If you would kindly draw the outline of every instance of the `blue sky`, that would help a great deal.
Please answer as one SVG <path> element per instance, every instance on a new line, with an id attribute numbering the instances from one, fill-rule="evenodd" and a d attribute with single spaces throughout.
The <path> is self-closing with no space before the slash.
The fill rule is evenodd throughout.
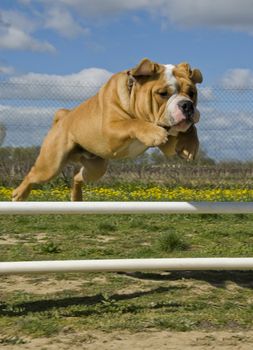
<path id="1" fill-rule="evenodd" d="M 252 0 L 77 0 L 0 0 L 0 80 L 7 80 L 11 85 L 0 86 L 0 122 L 8 127 L 4 145 L 17 145 L 16 139 L 23 146 L 30 140 L 40 142 L 50 123 L 55 109 L 59 107 L 69 107 L 69 102 L 65 99 L 72 96 L 72 105 L 80 102 L 95 90 L 85 91 L 85 84 L 101 85 L 112 73 L 135 66 L 144 56 L 160 63 L 175 64 L 186 60 L 194 67 L 198 67 L 203 73 L 204 81 L 199 100 L 202 115 L 199 129 L 202 145 L 213 158 L 221 158 L 251 159 L 253 152 L 252 130 L 253 126 L 253 111 L 251 104 L 252 94 L 220 95 L 214 86 L 245 88 L 253 86 L 253 7 Z M 84 87 L 72 90 L 75 81 L 81 82 Z M 40 129 L 44 131 L 38 136 L 39 124 L 42 120 L 47 121 Z M 53 94 L 57 101 L 49 105 L 48 100 Z M 30 128 L 34 125 L 34 133 Z M 23 83 L 27 83 L 25 90 Z"/>
<path id="2" fill-rule="evenodd" d="M 105 69 L 114 72 L 134 66 L 141 58 L 148 57 L 161 63 L 178 63 L 182 61 L 188 61 L 192 66 L 201 68 L 205 79 L 205 85 L 211 85 L 219 83 L 224 74 L 230 69 L 240 68 L 253 70 L 253 24 L 252 0 L 181 0 L 155 1 L 144 0 L 128 1 L 128 5 L 121 1 L 105 0 L 96 0 L 90 1 L 82 0 L 1 0 L 0 34 L 0 67 L 9 67 L 9 72 L 16 75 L 31 72 L 54 74 L 61 75 L 75 73 L 85 68 L 96 67 Z"/>

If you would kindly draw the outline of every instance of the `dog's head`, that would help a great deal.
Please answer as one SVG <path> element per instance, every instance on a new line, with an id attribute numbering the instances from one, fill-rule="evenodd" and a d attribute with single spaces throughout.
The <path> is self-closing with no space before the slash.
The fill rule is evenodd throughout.
<path id="1" fill-rule="evenodd" d="M 202 75 L 199 69 L 192 69 L 188 63 L 181 63 L 177 65 L 164 65 L 155 63 L 147 59 L 143 59 L 136 67 L 128 71 L 128 85 L 130 93 L 130 103 L 131 109 L 137 117 L 147 120 L 168 128 L 170 134 L 177 134 L 177 132 L 186 132 L 192 124 L 198 122 L 200 115 L 197 106 L 197 91 L 196 84 L 202 82 Z"/>

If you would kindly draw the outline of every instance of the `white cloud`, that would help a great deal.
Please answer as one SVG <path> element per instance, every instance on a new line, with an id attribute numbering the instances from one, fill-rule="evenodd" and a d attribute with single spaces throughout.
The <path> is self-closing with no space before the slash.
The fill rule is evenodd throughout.
<path id="1" fill-rule="evenodd" d="M 50 44 L 48 42 L 44 41 L 43 42 L 35 39 L 33 37 L 17 28 L 13 27 L 10 27 L 3 30 L 2 31 L 0 27 L 0 47 L 1 49 L 18 50 L 27 50 L 43 52 L 55 52 L 55 48 Z"/>
<path id="2" fill-rule="evenodd" d="M 1 65 L 1 62 L 0 65 L 0 74 L 4 74 L 8 75 L 9 74 L 13 74 L 15 70 L 14 69 L 12 66 Z"/>
<path id="3" fill-rule="evenodd" d="M 0 11 L 0 49 L 17 50 L 27 50 L 43 52 L 55 52 L 55 48 L 51 44 L 46 41 L 41 41 L 33 37 L 31 33 L 35 31 L 37 27 L 36 22 L 20 13 L 15 11 Z"/>
<path id="4" fill-rule="evenodd" d="M 13 26 L 18 29 L 22 31 L 26 31 L 28 33 L 34 32 L 38 26 L 38 22 L 34 19 L 36 18 L 28 17 L 22 13 L 15 10 L 1 10 L 0 15 L 2 25 L 4 25 L 7 27 Z"/>
<path id="5" fill-rule="evenodd" d="M 90 32 L 90 30 L 81 26 L 76 19 L 72 16 L 70 12 L 63 8 L 55 7 L 51 9 L 50 8 L 45 17 L 45 22 L 44 24 L 45 28 L 53 29 L 63 36 L 68 38 L 72 38 L 77 36 L 80 35 L 88 35 Z"/>
<path id="6" fill-rule="evenodd" d="M 239 130 L 236 132 L 231 133 L 231 130 L 221 130 L 217 129 L 213 130 L 203 130 L 199 127 L 198 131 L 201 147 L 206 151 L 209 157 L 216 160 L 220 161 L 225 160 L 248 161 L 252 161 L 253 146 L 252 137 L 252 130 Z"/>
<path id="7" fill-rule="evenodd" d="M 3 146 L 23 146 L 40 145 L 44 137 L 48 131 L 52 122 L 54 114 L 57 108 L 50 107 L 34 106 L 25 107 L 6 105 L 0 105 L 0 137 L 1 135 L 1 125 L 6 135 L 2 134 L 3 138 L 2 141 L 4 140 Z"/>
<path id="8" fill-rule="evenodd" d="M 25 146 L 38 145 L 41 143 L 51 124 L 55 113 L 60 108 L 72 108 L 79 104 L 96 93 L 101 85 L 111 77 L 112 73 L 106 70 L 97 68 L 92 68 L 88 69 L 84 69 L 77 73 L 66 75 L 55 75 L 31 73 L 20 76 L 13 76 L 6 80 L 0 81 L 0 101 L 8 101 L 9 105 L 0 105 L 0 125 L 4 125 L 7 131 L 4 146 Z"/>
<path id="9" fill-rule="evenodd" d="M 244 96 L 237 92 L 239 91 L 231 90 L 216 89 L 216 98 L 206 105 L 204 101 L 200 106 L 201 118 L 197 126 L 201 147 L 205 149 L 210 157 L 217 160 L 222 160 L 235 159 L 241 161 L 252 159 L 253 149 L 253 141 L 252 137 L 253 125 L 253 114 L 250 110 L 250 101 L 253 93 L 247 89 L 246 104 Z"/>
<path id="10" fill-rule="evenodd" d="M 84 69 L 80 72 L 64 76 L 32 73 L 17 77 L 12 77 L 5 81 L 0 82 L 0 100 L 14 101 L 12 105 L 0 105 L 0 123 L 6 127 L 7 133 L 3 146 L 23 146 L 40 145 L 44 137 L 49 129 L 56 111 L 60 108 L 72 108 L 79 104 L 96 93 L 101 85 L 107 81 L 112 74 L 105 69 L 91 68 L 89 69 Z M 24 107 L 28 102 L 31 106 Z"/>
<path id="11" fill-rule="evenodd" d="M 191 27 L 205 27 L 243 32 L 253 35 L 253 11 L 252 0 L 152 0 L 130 0 L 126 1 L 112 0 L 43 0 L 18 0 L 21 4 L 29 8 L 29 13 L 34 15 L 34 19 L 30 14 L 29 20 L 24 21 L 25 17 L 23 14 L 16 11 L 5 11 L 4 15 L 11 25 L 9 30 L 5 28 L 6 33 L 0 33 L 0 47 L 8 49 L 24 49 L 36 51 L 46 51 L 53 52 L 54 49 L 51 43 L 38 41 L 32 34 L 37 30 L 49 29 L 67 38 L 73 38 L 82 35 L 89 35 L 90 29 L 82 22 L 94 23 L 98 20 L 108 21 L 113 20 L 118 16 L 127 12 L 132 12 L 132 18 L 136 18 L 136 11 L 143 11 L 147 12 L 154 18 L 158 19 L 162 29 L 166 29 L 168 25 L 172 23 L 177 26 L 186 28 Z M 42 9 L 39 14 L 37 8 L 34 4 L 35 2 L 40 3 Z"/>
<path id="12" fill-rule="evenodd" d="M 198 101 L 200 102 L 212 100 L 214 98 L 213 93 L 213 88 L 211 87 L 200 87 L 202 88 L 198 88 Z"/>
<path id="13" fill-rule="evenodd" d="M 86 17 L 89 16 L 96 16 L 113 15 L 121 13 L 127 11 L 132 11 L 141 9 L 145 9 L 149 10 L 150 8 L 154 8 L 162 6 L 167 2 L 163 0 L 130 0 L 126 1 L 110 0 L 105 1 L 101 0 L 95 0 L 91 1 L 87 0 L 58 0 L 58 2 L 71 8 Z M 50 1 L 46 0 L 41 0 L 49 5 Z"/>
<path id="14" fill-rule="evenodd" d="M 206 26 L 251 32 L 253 28 L 252 20 L 253 18 L 253 9 L 251 0 L 245 0 L 241 1 L 235 0 L 182 0 L 180 1 L 174 0 L 164 1 L 165 8 L 164 15 L 172 21 L 182 26 Z"/>
<path id="15" fill-rule="evenodd" d="M 20 127 L 21 129 L 27 126 L 29 127 L 32 126 L 32 127 L 45 126 L 52 122 L 54 113 L 55 113 L 55 108 L 51 107 L 33 106 L 29 106 L 25 107 L 21 106 L 3 105 L 0 105 L 0 122 L 10 128 L 11 127 L 15 128 Z"/>
<path id="16" fill-rule="evenodd" d="M 104 69 L 94 68 L 87 69 L 84 69 L 77 73 L 66 75 L 52 75 L 46 74 L 30 73 L 23 75 L 9 78 L 6 82 L 0 85 L 0 98 L 5 99 L 3 98 L 36 99 L 65 99 L 69 100 L 80 99 L 84 99 L 95 94 L 100 86 L 108 80 L 112 74 L 108 71 Z"/>
<path id="17" fill-rule="evenodd" d="M 180 26 L 187 27 L 205 26 L 216 28 L 223 28 L 235 31 L 243 31 L 253 35 L 253 11 L 252 0 L 215 0 L 137 0 L 130 0 L 126 1 L 110 0 L 105 1 L 101 0 L 55 0 L 54 4 L 65 6 L 85 18 L 95 16 L 103 18 L 107 16 L 111 17 L 127 11 L 146 10 Z M 47 0 L 39 0 L 49 7 L 51 6 L 51 1 Z"/>
<path id="18" fill-rule="evenodd" d="M 36 31 L 47 29 L 53 30 L 62 36 L 69 38 L 73 38 L 82 35 L 87 35 L 90 33 L 90 29 L 83 26 L 79 15 L 74 16 L 65 6 L 55 6 L 55 3 L 50 2 L 50 6 L 46 6 L 45 9 L 40 12 L 33 8 L 32 3 L 26 2 L 24 4 L 29 6 L 29 10 L 25 15 L 23 12 L 15 10 L 0 10 L 0 48 L 10 50 L 26 50 L 42 52 L 54 52 L 56 51 L 53 45 L 46 41 L 36 39 L 34 35 Z"/>
<path id="19" fill-rule="evenodd" d="M 246 88 L 253 87 L 253 71 L 249 69 L 239 68 L 234 68 L 236 69 L 231 69 L 226 72 L 221 80 L 222 86 L 229 88 L 229 87 L 234 88 L 242 88 L 240 89 Z"/>

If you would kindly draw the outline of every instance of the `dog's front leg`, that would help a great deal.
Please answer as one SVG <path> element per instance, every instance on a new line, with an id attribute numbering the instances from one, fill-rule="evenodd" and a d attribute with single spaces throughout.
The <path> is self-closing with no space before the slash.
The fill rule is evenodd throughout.
<path id="1" fill-rule="evenodd" d="M 177 141 L 178 141 L 176 136 L 171 136 L 171 134 L 168 138 L 167 142 L 164 144 L 159 146 L 159 149 L 163 152 L 166 157 L 170 157 L 176 154 L 176 149 Z"/>
<path id="2" fill-rule="evenodd" d="M 137 139 L 141 142 L 148 147 L 157 146 L 166 143 L 168 138 L 168 134 L 165 129 L 149 122 L 138 120 L 121 120 L 110 123 L 109 130 L 110 128 L 110 135 L 111 139 L 123 140 L 132 139 Z"/>
<path id="3" fill-rule="evenodd" d="M 180 156 L 181 158 L 189 160 L 194 160 L 198 152 L 199 147 L 199 143 L 196 126 L 195 128 L 194 124 L 188 131 L 184 133 L 180 133 L 176 136 L 168 136 L 168 140 L 165 145 L 160 145 L 159 147 L 162 152 L 168 157 L 172 156 L 176 154 Z"/>
<path id="4" fill-rule="evenodd" d="M 197 133 L 197 128 L 193 124 L 188 131 L 184 133 L 179 133 L 177 137 L 176 150 L 176 152 L 181 158 L 189 160 L 194 160 L 196 157 L 198 153 L 199 147 L 199 141 Z"/>

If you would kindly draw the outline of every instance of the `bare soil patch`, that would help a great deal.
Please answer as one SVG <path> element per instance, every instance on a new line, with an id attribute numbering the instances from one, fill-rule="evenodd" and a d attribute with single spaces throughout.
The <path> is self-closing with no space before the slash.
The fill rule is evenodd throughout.
<path id="1" fill-rule="evenodd" d="M 207 332 L 188 332 L 184 333 L 180 332 L 155 331 L 143 332 L 132 334 L 128 332 L 118 332 L 106 333 L 95 331 L 97 332 L 91 332 L 68 334 L 61 334 L 55 337 L 49 338 L 35 338 L 37 339 L 22 338 L 24 344 L 10 345 L 0 345 L 0 349 L 9 350 L 31 350 L 36 349 L 59 350 L 69 350 L 70 348 L 73 350 L 95 350 L 99 349 L 108 350 L 127 350 L 131 349 L 138 350 L 183 350 L 188 350 L 192 349 L 199 350 L 213 349 L 218 350 L 252 350 L 253 344 L 253 331 L 247 332 Z"/>
<path id="2" fill-rule="evenodd" d="M 33 278 L 28 278 L 24 276 L 9 276 L 2 279 L 0 287 L 0 296 L 2 291 L 4 293 L 21 291 L 27 293 L 37 294 L 39 295 L 50 294 L 60 292 L 64 290 L 72 290 L 72 291 L 80 289 L 84 283 L 88 283 L 89 281 L 74 279 L 63 280 L 59 280 L 52 278 L 42 279 L 37 277 Z"/>

